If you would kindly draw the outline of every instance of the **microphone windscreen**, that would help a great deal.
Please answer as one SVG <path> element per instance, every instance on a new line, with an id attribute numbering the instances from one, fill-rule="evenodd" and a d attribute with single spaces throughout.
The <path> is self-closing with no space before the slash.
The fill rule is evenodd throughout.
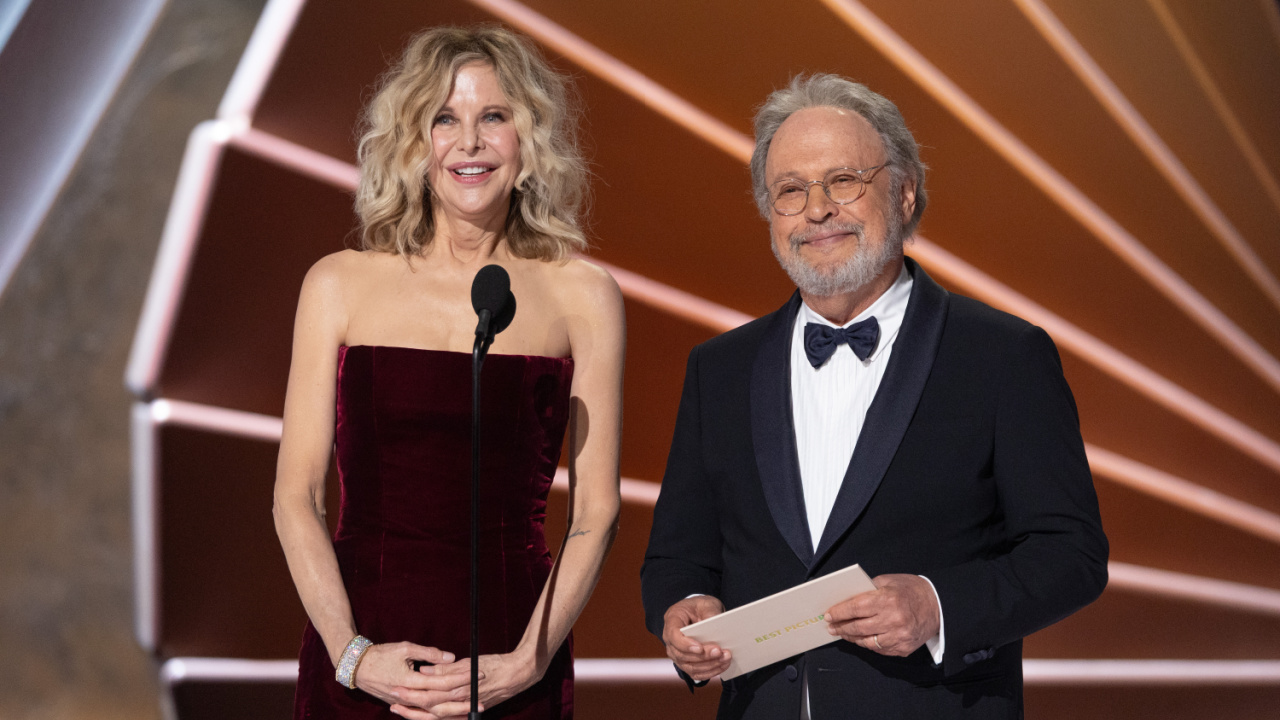
<path id="1" fill-rule="evenodd" d="M 516 309 L 516 300 L 513 294 L 508 292 L 506 302 L 501 311 L 492 316 L 491 325 L 491 331 L 493 335 L 500 333 L 508 327 L 513 319 Z"/>
<path id="2" fill-rule="evenodd" d="M 499 314 L 507 303 L 510 292 L 510 279 L 506 270 L 499 265 L 491 264 L 480 269 L 473 282 L 471 293 L 473 308 L 478 315 L 484 310 L 488 310 L 491 317 Z"/>

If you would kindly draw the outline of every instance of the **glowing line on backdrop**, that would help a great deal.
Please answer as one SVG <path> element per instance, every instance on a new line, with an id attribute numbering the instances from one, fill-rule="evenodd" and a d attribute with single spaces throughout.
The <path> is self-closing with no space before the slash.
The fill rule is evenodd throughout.
<path id="1" fill-rule="evenodd" d="M 159 399 L 149 403 L 147 412 L 150 421 L 156 425 L 171 425 L 196 429 L 233 437 L 276 443 L 281 440 L 283 423 L 281 418 L 262 414 L 170 399 Z M 624 500 L 645 505 L 652 506 L 656 501 L 660 487 L 658 483 L 623 477 L 621 481 L 621 491 Z M 568 470 L 562 467 L 558 469 L 553 481 L 553 486 L 561 490 L 568 491 Z"/>
<path id="2" fill-rule="evenodd" d="M 1202 684 L 1240 686 L 1280 684 L 1280 660 L 1164 660 L 1024 659 L 1023 666 L 1025 684 L 1033 686 L 1054 686 L 1175 685 L 1179 686 Z"/>
<path id="3" fill-rule="evenodd" d="M 137 398 L 149 399 L 155 388 L 163 360 L 167 352 L 181 298 L 191 266 L 196 240 L 212 195 L 212 188 L 220 166 L 222 149 L 232 133 L 229 125 L 221 121 L 207 121 L 199 124 L 192 132 L 187 144 L 162 234 L 160 245 L 152 271 L 125 373 L 125 384 Z"/>
<path id="4" fill-rule="evenodd" d="M 1059 341 L 1079 351 L 1092 361 L 1111 360 L 1102 367 L 1132 384 L 1134 371 L 1148 381 L 1136 386 L 1167 406 L 1177 406 L 1179 401 L 1203 402 L 1019 295 L 921 238 L 916 241 L 915 254 L 952 279 L 979 288 L 978 295 L 1000 295 L 1006 306 L 1013 305 L 1019 314 L 1049 328 Z M 311 176 L 350 190 L 358 177 L 353 166 L 266 133 L 218 123 L 207 129 L 219 143 L 229 142 L 242 149 Z M 620 268 L 609 268 L 618 272 L 629 295 L 716 330 L 725 330 L 746 321 L 750 317 Z M 1099 469 L 1129 480 L 1130 486 L 1161 489 L 1155 494 L 1169 501 L 1229 522 L 1234 517 L 1230 503 L 1206 503 L 1193 501 L 1207 497 L 1185 481 L 1160 485 L 1152 483 L 1152 477 L 1173 478 L 1151 468 L 1149 473 L 1136 472 L 1137 463 L 1114 462 L 1120 456 L 1104 455 Z M 213 407 L 211 412 L 196 409 L 195 404 L 167 401 L 156 410 L 167 420 L 195 422 L 235 434 L 264 439 L 278 438 L 277 419 L 256 416 L 244 423 L 234 422 L 233 411 Z M 688 104 L 647 103 L 683 126 L 706 121 L 710 116 L 700 112 L 687 112 Z M 625 493 L 636 501 L 656 497 L 657 484 L 627 479 Z M 1246 526 L 1269 535 L 1266 522 L 1258 522 L 1260 510 L 1241 503 L 1247 510 L 1233 524 Z M 745 161 L 750 153 L 750 139 L 740 135 L 738 141 L 716 144 Z M 615 73 L 609 80 L 616 83 L 632 77 L 626 73 Z M 1228 424 L 1236 421 L 1217 411 Z M 697 132 L 704 138 L 715 133 Z"/>
<path id="5" fill-rule="evenodd" d="M 217 110 L 217 117 L 234 123 L 239 129 L 249 126 L 266 85 L 293 30 L 306 0 L 270 0 L 259 20 Z"/>
<path id="6" fill-rule="evenodd" d="M 359 172 L 353 165 L 231 120 L 220 119 L 202 122 L 191 134 L 182 163 L 125 373 L 126 385 L 137 398 L 149 399 L 153 394 L 169 344 L 201 227 L 209 204 L 225 147 L 229 145 L 298 173 L 347 190 L 355 190 Z"/>
<path id="7" fill-rule="evenodd" d="M 267 415 L 177 400 L 159 399 L 150 403 L 150 417 L 158 425 L 173 425 L 193 428 L 235 437 L 277 443 L 281 440 L 283 423 L 281 418 Z"/>
<path id="8" fill-rule="evenodd" d="M 1024 681 L 1030 686 L 1188 685 L 1205 684 L 1239 686 L 1280 685 L 1280 660 L 1117 660 L 1028 658 L 1022 661 Z M 290 684 L 296 682 L 298 675 L 298 660 L 253 660 L 195 657 L 176 657 L 166 661 L 160 671 L 161 684 L 171 693 L 173 685 L 186 682 L 206 683 L 225 682 Z M 583 684 L 606 683 L 664 684 L 684 688 L 667 658 L 574 658 L 574 681 Z"/>
<path id="9" fill-rule="evenodd" d="M 719 333 L 725 332 L 753 320 L 752 316 L 614 265 L 592 258 L 586 258 L 591 262 L 602 267 L 611 273 L 625 295 L 662 311 Z"/>
<path id="10" fill-rule="evenodd" d="M 1280 445 L 1025 297 L 922 238 L 917 238 L 913 253 L 940 273 L 979 298 L 1044 327 L 1055 339 L 1101 369 L 1275 471 L 1280 473 Z M 722 332 L 750 320 L 750 316 L 617 267 L 593 260 L 613 272 L 627 295 L 685 319 Z M 354 189 L 359 174 L 353 166 L 258 130 L 234 133 L 232 144 L 312 176 L 317 176 L 346 189 Z M 521 29 L 556 39 L 557 50 L 572 58 L 586 57 L 597 63 L 588 70 L 608 69 L 606 79 L 638 99 L 655 83 L 528 9 L 523 8 Z M 725 132 L 736 134 L 737 139 L 716 144 L 741 161 L 748 162 L 752 146 L 751 139 L 724 126 L 666 90 L 649 95 L 660 99 L 649 105 L 700 137 L 723 137 Z M 514 15 L 516 4 L 506 0 L 474 0 L 483 3 L 495 3 Z M 636 88 L 624 84 L 641 77 L 642 81 Z M 575 40 L 588 48 L 574 46 Z M 672 97 L 678 102 L 665 104 Z"/>
<path id="11" fill-rule="evenodd" d="M 1280 184 L 1263 159 L 1261 153 L 1223 94 L 1207 68 L 1163 0 L 1146 0 L 1207 98 L 1252 171 L 1278 210 L 1280 210 Z M 1263 0 L 1262 4 L 1269 9 L 1268 18 L 1279 18 L 1275 21 L 1280 23 L 1280 13 L 1274 0 Z M 1280 41 L 1280 29 L 1276 37 Z"/>
<path id="12" fill-rule="evenodd" d="M 658 113 L 684 127 L 714 146 L 735 157 L 749 157 L 753 147 L 752 141 L 741 133 L 629 66 L 528 7 L 512 0 L 468 0 L 473 4 L 489 12 L 539 41 Z"/>
<path id="13" fill-rule="evenodd" d="M 623 477 L 620 480 L 620 495 L 624 501 L 651 507 L 655 504 L 661 487 L 659 483 Z M 567 468 L 559 467 L 553 480 L 553 488 L 565 492 L 569 491 L 569 476 Z"/>
<path id="14" fill-rule="evenodd" d="M 1278 519 L 1266 512 L 1107 451 L 1090 447 L 1090 463 L 1103 474 L 1117 477 L 1126 484 L 1185 508 L 1257 534 L 1275 533 Z M 1243 584 L 1114 562 L 1109 564 L 1112 585 L 1182 599 L 1187 599 L 1241 609 L 1280 615 L 1280 591 Z M 151 402 L 137 417 L 155 426 L 174 425 L 267 442 L 280 442 L 282 419 L 265 415 L 176 400 L 161 399 Z M 620 482 L 620 492 L 624 501 L 652 507 L 656 503 L 661 487 L 659 483 L 623 477 Z M 568 490 L 568 470 L 559 467 L 552 486 L 561 491 Z M 1244 521 L 1239 521 L 1231 514 L 1240 510 Z"/>
<path id="15" fill-rule="evenodd" d="M 838 16 L 942 105 L 1041 190 L 1212 337 L 1218 341 L 1276 390 L 1280 392 L 1280 363 L 1237 325 L 1086 196 L 967 95 L 943 73 L 857 0 L 821 0 Z"/>
<path id="16" fill-rule="evenodd" d="M 1214 235 L 1229 254 L 1278 309 L 1280 309 L 1280 284 L 1253 248 L 1210 197 L 1196 179 L 1063 24 L 1040 0 L 1012 0 L 1095 97 Z M 1160 0 L 1148 0 L 1154 6 Z"/>
<path id="17" fill-rule="evenodd" d="M 1122 588 L 1128 590 L 1155 594 L 1174 599 L 1197 602 L 1267 615 L 1280 616 L 1280 590 L 1119 562 L 1113 561 L 1108 563 L 1109 577 L 1108 587 Z"/>
<path id="18" fill-rule="evenodd" d="M 154 431 L 155 423 L 150 405 L 144 402 L 134 402 L 130 412 L 130 429 L 131 479 L 130 488 L 131 516 L 130 520 L 133 544 L 134 632 L 140 647 L 153 652 L 158 646 L 160 605 L 159 596 L 158 514 L 158 450 Z"/>
<path id="19" fill-rule="evenodd" d="M 1055 337 L 1090 362 L 1193 423 L 1274 470 L 1280 473 L 1280 445 L 1064 320 L 962 261 L 921 238 L 915 246 L 929 256 L 925 259 L 943 275 L 965 285 L 965 289 L 985 301 L 1042 325 Z M 736 140 L 715 143 L 730 155 L 747 164 L 754 146 L 750 138 L 728 128 L 717 120 L 663 89 L 661 95 L 651 92 L 654 82 L 535 12 L 511 0 L 471 0 L 491 10 L 502 8 L 505 19 L 571 58 L 589 58 L 593 64 L 584 66 L 623 92 L 646 103 L 656 111 L 700 137 L 721 137 L 726 131 L 738 135 Z M 729 322 L 726 318 L 708 316 L 702 324 L 722 331 Z M 658 97 L 662 102 L 648 102 L 649 97 Z M 684 318 L 696 312 L 677 312 Z M 974 105 L 975 113 L 983 112 Z"/>
<path id="20" fill-rule="evenodd" d="M 1019 316 L 1045 329 L 1059 345 L 1067 348 L 1099 369 L 1276 472 L 1280 473 L 1280 446 L 1271 439 L 1126 355 L 938 246 L 917 234 L 909 254 L 931 267 L 938 276 L 978 299 Z"/>
<path id="21" fill-rule="evenodd" d="M 315 178 L 344 189 L 354 192 L 359 181 L 359 171 L 354 165 L 284 139 L 273 134 L 250 128 L 237 130 L 230 140 L 232 146 L 309 177 Z"/>
<path id="22" fill-rule="evenodd" d="M 1280 545 L 1280 516 L 1225 494 L 1188 481 L 1086 442 L 1088 461 L 1094 473 L 1110 478 L 1114 482 L 1270 541 Z"/>
<path id="23" fill-rule="evenodd" d="M 1014 313 L 1044 328 L 1060 343 L 1100 369 L 1273 470 L 1280 472 L 1280 446 L 1260 433 L 1030 300 L 922 237 L 916 237 L 912 254 L 935 270 L 937 274 L 975 297 Z M 614 273 L 627 296 L 720 332 L 747 322 L 750 316 L 606 263 L 600 263 Z M 353 166 L 263 132 L 250 130 L 233 134 L 231 144 L 308 175 L 319 177 L 347 189 L 354 188 L 358 173 Z M 693 115 L 674 118 L 682 123 L 697 122 Z M 738 147 L 745 147 L 750 141 L 743 135 Z M 1256 521 L 1242 521 L 1255 526 Z"/>
<path id="24" fill-rule="evenodd" d="M 221 136 L 201 149 L 231 141 L 244 149 L 340 187 L 353 188 L 356 176 L 352 166 L 249 128 L 248 121 L 303 2 L 299 0 L 272 0 L 218 113 L 231 127 L 219 123 L 213 130 Z M 1023 660 L 1027 684 L 1108 684 L 1118 682 L 1280 683 L 1280 663 L 1268 661 L 1146 661 L 1044 660 Z M 566 54 L 667 117 L 692 130 L 712 144 L 745 161 L 751 150 L 750 140 L 591 46 L 581 43 L 597 54 Z M 137 420 L 155 424 L 174 423 L 203 427 L 261 440 L 278 439 L 281 425 L 279 418 L 163 399 L 135 410 Z M 1112 563 L 1112 576 L 1122 585 L 1168 594 L 1158 581 L 1176 579 L 1181 597 L 1219 603 L 1213 589 L 1254 590 L 1247 601 L 1232 606 L 1275 608 L 1267 589 Z M 177 657 L 167 662 L 161 672 L 166 684 L 197 678 L 284 680 L 296 679 L 296 661 L 251 661 Z M 172 293 L 156 293 L 154 276 L 148 295 L 173 295 L 163 322 L 144 313 L 140 326 L 170 325 L 194 244 L 199 219 L 188 216 L 178 233 L 178 217 L 171 211 L 165 236 L 187 235 L 184 243 L 167 242 L 169 259 L 163 249 L 156 263 L 174 270 L 166 281 Z M 667 659 L 579 659 L 575 670 L 582 680 L 664 679 L 674 682 Z M 619 283 L 631 288 L 634 297 L 664 309 L 695 296 L 614 267 L 628 278 Z M 180 198 L 184 182 L 175 191 L 174 204 L 194 207 L 201 216 L 208 201 L 190 197 L 197 188 L 207 190 L 218 159 L 216 153 L 207 155 L 213 164 L 184 162 L 184 175 L 202 175 L 198 182 L 187 182 L 187 195 Z M 748 316 L 704 300 L 690 319 L 718 330 Z M 145 372 L 133 372 L 140 346 L 146 345 L 152 360 L 158 364 L 169 332 L 144 338 L 141 326 L 130 368 L 130 379 L 155 378 L 157 364 Z M 623 478 L 623 493 L 639 503 L 655 500 L 658 484 Z M 519 4 L 499 0 L 472 0 L 502 16 L 502 8 L 546 21 Z M 555 48 L 556 41 L 526 27 L 527 31 Z M 142 387 L 129 383 L 143 397 L 152 384 Z M 520 25 L 519 17 L 503 16 L 513 24 Z M 550 30 L 563 30 L 546 20 Z M 189 159 L 196 147 L 188 146 Z"/>

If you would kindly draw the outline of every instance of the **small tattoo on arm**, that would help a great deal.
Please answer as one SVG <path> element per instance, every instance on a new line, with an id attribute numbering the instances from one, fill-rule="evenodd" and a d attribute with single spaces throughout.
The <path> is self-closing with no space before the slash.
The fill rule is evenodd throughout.
<path id="1" fill-rule="evenodd" d="M 572 537 L 580 536 L 588 534 L 591 530 L 577 530 L 569 535 L 566 540 L 574 538 Z"/>

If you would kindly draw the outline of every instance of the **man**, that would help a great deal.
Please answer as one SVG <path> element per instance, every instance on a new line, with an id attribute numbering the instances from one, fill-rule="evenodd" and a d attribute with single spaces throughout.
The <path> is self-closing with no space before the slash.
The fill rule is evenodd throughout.
<path id="1" fill-rule="evenodd" d="M 771 229 L 773 252 L 799 289 L 782 309 L 696 347 L 690 355 L 677 423 L 641 577 L 648 625 L 692 687 L 726 671 L 728 654 L 683 636 L 681 627 L 859 562 L 878 589 L 841 601 L 825 614 L 835 642 L 724 682 L 719 718 L 1014 718 L 1022 715 L 1021 639 L 1095 600 L 1106 583 L 1107 548 L 1073 402 L 1054 345 L 1042 329 L 942 288 L 902 252 L 925 207 L 924 171 L 914 139 L 891 101 L 836 75 L 801 76 L 769 98 L 756 117 L 756 147 L 751 164 L 754 196 Z"/>

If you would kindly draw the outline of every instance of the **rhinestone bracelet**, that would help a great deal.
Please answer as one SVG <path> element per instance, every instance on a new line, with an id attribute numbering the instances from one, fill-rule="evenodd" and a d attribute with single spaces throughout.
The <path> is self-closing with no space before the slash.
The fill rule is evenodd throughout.
<path id="1" fill-rule="evenodd" d="M 342 685 L 350 689 L 356 689 L 355 678 L 356 669 L 364 654 L 373 643 L 362 635 L 356 635 L 346 646 L 341 656 L 336 669 L 335 678 Z"/>

